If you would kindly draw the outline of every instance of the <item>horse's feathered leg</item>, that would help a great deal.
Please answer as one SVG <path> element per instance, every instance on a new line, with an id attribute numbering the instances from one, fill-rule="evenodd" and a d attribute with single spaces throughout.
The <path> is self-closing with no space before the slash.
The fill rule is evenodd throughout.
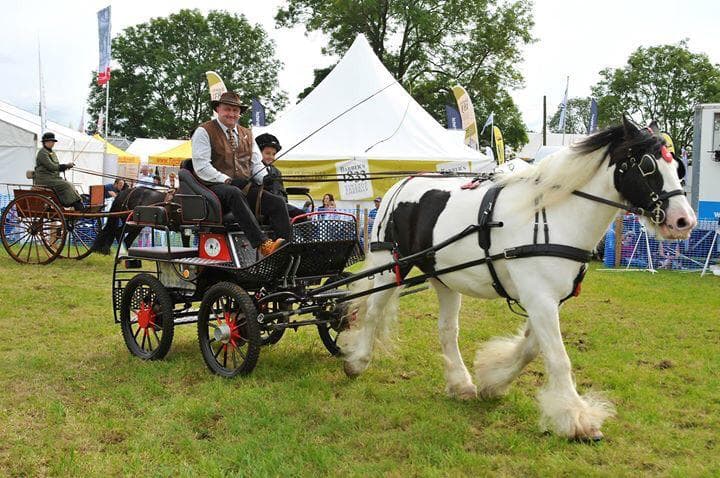
<path id="1" fill-rule="evenodd" d="M 458 333 L 459 329 L 458 318 L 461 305 L 461 294 L 451 290 L 437 280 L 429 280 L 437 293 L 439 304 L 439 319 L 438 323 L 439 335 L 445 366 L 446 391 L 450 396 L 465 399 L 476 398 L 477 390 L 464 363 L 458 347 Z"/>
<path id="2" fill-rule="evenodd" d="M 596 396 L 581 396 L 577 393 L 572 375 L 571 364 L 563 343 L 559 323 L 558 303 L 553 298 L 534 297 L 523 304 L 529 315 L 529 320 L 545 362 L 548 381 L 538 395 L 542 415 L 541 427 L 551 429 L 561 436 L 579 439 L 602 439 L 601 426 L 606 418 L 614 415 L 614 408 L 610 403 Z"/>
<path id="3" fill-rule="evenodd" d="M 520 330 L 518 334 L 512 337 L 496 337 L 487 342 L 477 352 L 474 364 L 474 368 L 479 396 L 485 398 L 494 398 L 504 395 L 512 382 L 522 371 L 538 354 L 538 347 L 536 339 L 528 322 L 524 329 Z"/>

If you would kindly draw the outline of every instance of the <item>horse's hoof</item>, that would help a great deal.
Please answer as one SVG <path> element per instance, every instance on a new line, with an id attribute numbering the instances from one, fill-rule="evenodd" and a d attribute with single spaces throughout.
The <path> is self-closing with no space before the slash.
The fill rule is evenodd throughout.
<path id="1" fill-rule="evenodd" d="M 366 367 L 360 367 L 351 365 L 349 361 L 344 361 L 343 368 L 345 373 L 347 377 L 351 378 L 355 378 L 359 376 L 363 372 Z"/>
<path id="2" fill-rule="evenodd" d="M 447 392 L 450 397 L 465 401 L 469 400 L 473 400 L 478 397 L 477 388 L 474 384 L 470 384 L 464 386 L 453 388 L 448 388 Z"/>
<path id="3" fill-rule="evenodd" d="M 599 443 L 604 439 L 604 435 L 601 431 L 596 429 L 592 429 L 588 435 L 579 435 L 575 437 L 576 441 L 584 443 Z"/>

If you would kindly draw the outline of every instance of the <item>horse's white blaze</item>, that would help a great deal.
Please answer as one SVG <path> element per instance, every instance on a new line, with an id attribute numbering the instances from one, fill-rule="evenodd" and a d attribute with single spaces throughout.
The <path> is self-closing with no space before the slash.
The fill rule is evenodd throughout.
<path id="1" fill-rule="evenodd" d="M 599 438 L 602 421 L 614 413 L 612 405 L 595 395 L 580 396 L 575 388 L 570 361 L 562 341 L 559 323 L 559 301 L 570 294 L 581 265 L 573 260 L 551 257 L 531 257 L 520 259 L 494 261 L 496 271 L 506 291 L 520 302 L 529 315 L 525 328 L 515 337 L 492 339 L 478 351 L 475 360 L 476 386 L 472 381 L 458 348 L 458 319 L 461 294 L 484 298 L 497 298 L 488 269 L 485 264 L 443 275 L 432 283 L 438 295 L 440 306 L 438 329 L 444 362 L 447 394 L 463 398 L 473 397 L 476 392 L 483 397 L 495 397 L 503 394 L 528 363 L 541 353 L 546 366 L 547 382 L 538 395 L 542 415 L 541 424 L 563 436 Z M 534 210 L 546 207 L 550 242 L 587 250 L 593 249 L 617 213 L 616 208 L 572 195 L 574 189 L 617 202 L 624 201 L 614 185 L 614 169 L 606 158 L 606 147 L 587 155 L 568 149 L 549 156 L 537 167 L 512 173 L 502 180 L 504 188 L 499 194 L 493 220 L 504 222 L 504 227 L 492 229 L 490 254 L 496 254 L 509 247 L 533 243 Z M 416 177 L 405 183 L 398 183 L 387 193 L 378 213 L 371 241 L 384 241 L 390 210 L 402 203 L 417 203 L 428 190 L 445 191 L 450 195 L 432 230 L 432 243 L 436 244 L 477 223 L 480 201 L 490 184 L 474 190 L 463 190 L 459 187 L 468 180 Z M 384 290 L 357 302 L 357 319 L 348 331 L 341 333 L 339 343 L 345 356 L 345 370 L 350 375 L 360 374 L 370 363 L 376 340 L 388 336 L 389 323 L 396 318 L 398 294 Z M 469 235 L 435 253 L 435 270 L 483 258 L 477 235 Z M 667 223 L 655 229 L 663 235 L 688 234 L 697 221 L 684 196 L 673 196 L 669 202 Z M 679 190 L 680 184 L 672 164 L 659 160 L 665 191 Z M 391 253 L 384 251 L 368 254 L 368 267 L 392 262 Z M 377 287 L 395 281 L 394 273 L 383 273 L 364 283 L 368 287 Z M 545 242 L 542 222 L 538 231 L 538 243 Z"/>

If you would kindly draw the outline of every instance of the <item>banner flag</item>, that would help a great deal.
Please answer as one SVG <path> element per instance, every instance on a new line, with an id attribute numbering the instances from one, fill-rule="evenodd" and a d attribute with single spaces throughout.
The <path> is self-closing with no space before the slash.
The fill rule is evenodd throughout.
<path id="1" fill-rule="evenodd" d="M 111 5 L 97 12 L 98 22 L 99 44 L 99 64 L 97 72 L 98 76 L 97 79 L 98 85 L 104 85 L 109 81 L 110 77 L 111 43 Z"/>
<path id="2" fill-rule="evenodd" d="M 462 122 L 462 127 L 465 131 L 465 144 L 471 148 L 477 150 L 479 149 L 479 142 L 475 115 L 471 100 L 465 89 L 461 85 L 457 85 L 451 88 L 457 102 Z"/>
<path id="3" fill-rule="evenodd" d="M 455 108 L 449 105 L 445 105 L 447 124 L 447 129 L 462 129 L 462 122 L 459 111 Z"/>
<path id="4" fill-rule="evenodd" d="M 502 134 L 498 126 L 493 126 L 493 129 L 497 154 L 497 161 L 498 165 L 504 164 L 505 159 L 504 141 Z"/>
<path id="5" fill-rule="evenodd" d="M 258 99 L 253 98 L 251 105 L 251 122 L 253 126 L 265 126 L 266 124 L 265 109 Z"/>
<path id="6" fill-rule="evenodd" d="M 558 128 L 564 131 L 565 127 L 566 115 L 568 95 L 569 79 L 568 75 L 567 79 L 565 92 L 563 98 L 561 105 L 562 109 L 561 110 Z"/>
<path id="7" fill-rule="evenodd" d="M 494 122 L 494 112 L 491 112 L 491 113 L 488 117 L 480 133 L 481 136 L 482 134 L 488 126 L 492 126 Z"/>
<path id="8" fill-rule="evenodd" d="M 219 100 L 220 96 L 227 91 L 227 89 L 223 81 L 217 73 L 213 71 L 206 71 L 206 76 L 208 83 L 211 101 L 215 101 Z"/>
<path id="9" fill-rule="evenodd" d="M 591 99 L 590 112 L 590 121 L 588 127 L 588 134 L 591 134 L 597 130 L 598 116 L 598 106 L 597 101 L 593 98 Z"/>

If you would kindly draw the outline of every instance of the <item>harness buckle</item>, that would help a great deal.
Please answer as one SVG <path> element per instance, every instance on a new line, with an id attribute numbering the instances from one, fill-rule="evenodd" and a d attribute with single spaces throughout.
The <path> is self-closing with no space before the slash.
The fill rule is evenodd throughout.
<path id="1" fill-rule="evenodd" d="M 513 259 L 517 257 L 518 256 L 518 252 L 517 248 L 508 248 L 503 251 L 503 255 L 504 259 Z"/>

